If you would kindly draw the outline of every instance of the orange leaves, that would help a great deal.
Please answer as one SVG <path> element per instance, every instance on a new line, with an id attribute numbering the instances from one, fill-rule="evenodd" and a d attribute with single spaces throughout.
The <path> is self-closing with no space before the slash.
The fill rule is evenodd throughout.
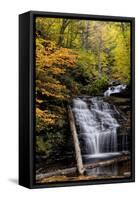
<path id="1" fill-rule="evenodd" d="M 67 68 L 74 67 L 76 62 L 77 55 L 73 53 L 73 51 L 69 49 L 65 48 L 55 48 L 55 44 L 52 42 L 46 41 L 42 39 L 38 38 L 36 40 L 36 62 L 37 70 L 48 70 L 52 72 L 53 70 L 53 74 L 57 74 L 56 75 L 65 73 L 65 69 Z"/>
<path id="2" fill-rule="evenodd" d="M 58 67 L 53 67 L 52 71 L 54 75 L 64 74 L 65 73 L 65 69 L 62 69 Z"/>
<path id="3" fill-rule="evenodd" d="M 41 104 L 43 101 L 44 100 L 36 99 L 36 103 Z"/>
<path id="4" fill-rule="evenodd" d="M 66 86 L 64 85 L 62 85 L 58 83 L 54 84 L 56 83 L 45 83 L 45 87 L 48 89 L 54 90 L 57 91 L 65 90 L 66 88 Z"/>
<path id="5" fill-rule="evenodd" d="M 73 53 L 73 51 L 69 49 L 56 47 L 55 43 L 47 40 L 45 40 L 37 36 L 36 41 L 36 127 L 39 133 L 40 130 L 44 130 L 46 126 L 58 124 L 58 126 L 61 119 L 62 119 L 65 113 L 64 114 L 65 111 L 62 106 L 64 103 L 68 98 L 68 90 L 66 87 L 66 83 L 63 76 L 68 76 L 68 69 L 72 69 L 75 66 L 77 55 Z M 53 100 L 56 103 L 52 104 Z M 46 110 L 41 110 L 41 108 L 45 109 Z M 61 110 L 64 110 L 62 114 Z"/>
<path id="6" fill-rule="evenodd" d="M 62 48 L 56 47 L 55 43 L 38 37 L 37 39 L 36 37 L 36 75 L 37 79 L 36 84 L 37 90 L 41 91 L 42 95 L 43 95 L 61 100 L 64 100 L 68 95 L 67 96 L 66 86 L 61 83 L 60 84 L 59 78 L 63 75 L 67 76 L 66 75 L 67 70 L 74 67 L 76 63 L 77 56 L 78 55 L 71 50 L 72 49 Z M 49 80 L 50 76 L 51 78 L 50 83 Z"/>
<path id="7" fill-rule="evenodd" d="M 47 96 L 48 97 L 52 97 L 62 100 L 66 99 L 65 98 L 65 96 L 62 96 L 64 95 L 52 93 L 46 90 L 42 90 L 42 94 Z"/>
<path id="8" fill-rule="evenodd" d="M 53 125 L 51 124 L 54 124 L 57 118 L 58 117 L 53 114 L 52 114 L 48 112 L 50 111 L 46 110 L 43 111 L 38 108 L 36 108 L 36 117 L 40 118 L 41 119 L 43 123 L 49 124 Z"/>
<path id="9" fill-rule="evenodd" d="M 40 82 L 39 80 L 37 81 L 36 82 L 36 86 L 37 84 L 36 91 L 40 90 L 38 91 L 41 91 L 42 95 L 49 97 L 55 98 L 61 100 L 63 100 L 68 97 L 66 96 L 68 95 L 64 94 L 66 91 L 66 86 L 61 84 L 57 82 L 54 83 L 53 81 L 53 83 L 49 82 Z M 39 101 L 38 104 L 40 101 L 39 99 Z"/>
<path id="10" fill-rule="evenodd" d="M 58 49 L 55 53 L 51 55 L 51 58 L 53 58 L 53 63 L 56 64 L 60 63 L 60 66 L 66 67 L 67 68 L 74 67 L 76 62 L 77 55 L 72 53 L 74 52 L 73 51 L 69 49 L 65 48 L 62 48 Z"/>

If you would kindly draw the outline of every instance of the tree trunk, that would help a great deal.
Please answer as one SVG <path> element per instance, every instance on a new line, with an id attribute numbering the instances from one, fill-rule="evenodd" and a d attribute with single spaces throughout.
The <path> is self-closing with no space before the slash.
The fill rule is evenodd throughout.
<path id="1" fill-rule="evenodd" d="M 101 61 L 101 41 L 99 41 L 99 45 L 98 54 L 98 70 L 99 78 L 101 78 L 102 74 Z"/>
<path id="2" fill-rule="evenodd" d="M 64 38 L 64 32 L 70 21 L 68 19 L 64 19 L 63 18 L 62 23 L 60 30 L 58 44 L 59 46 L 62 45 Z"/>
<path id="3" fill-rule="evenodd" d="M 81 174 L 83 174 L 85 170 L 83 165 L 81 151 L 79 142 L 77 133 L 75 123 L 74 117 L 71 109 L 69 105 L 68 108 L 68 113 L 70 125 L 71 130 L 73 138 L 74 145 L 75 149 L 76 159 L 77 163 L 77 167 L 79 174 L 83 175 Z"/>

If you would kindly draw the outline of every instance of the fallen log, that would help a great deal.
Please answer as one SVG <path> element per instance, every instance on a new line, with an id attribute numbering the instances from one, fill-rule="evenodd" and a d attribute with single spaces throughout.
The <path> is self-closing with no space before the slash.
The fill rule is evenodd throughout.
<path id="1" fill-rule="evenodd" d="M 74 145 L 75 149 L 75 153 L 77 165 L 77 169 L 79 174 L 82 175 L 84 173 L 85 169 L 83 165 L 81 151 L 78 137 L 76 129 L 74 117 L 70 106 L 68 106 L 68 113 L 70 125 L 71 131 L 73 138 Z"/>
<path id="2" fill-rule="evenodd" d="M 103 167 L 111 165 L 117 163 L 124 161 L 130 160 L 130 156 L 126 155 L 121 155 L 123 156 L 120 156 L 117 158 L 112 159 L 104 161 L 95 162 L 95 163 L 86 164 L 84 165 L 86 169 L 92 169 L 98 167 Z"/>
<path id="3" fill-rule="evenodd" d="M 36 181 L 38 181 L 44 178 L 46 178 L 54 176 L 65 175 L 72 174 L 77 172 L 77 167 L 71 167 L 73 168 L 69 168 L 60 170 L 61 169 L 58 170 L 46 173 L 36 175 Z"/>
<path id="4" fill-rule="evenodd" d="M 86 164 L 84 165 L 85 169 L 91 169 L 99 167 L 109 166 L 113 164 L 121 162 L 130 160 L 130 155 L 128 154 L 129 155 L 124 154 L 126 155 L 121 155 L 113 159 L 103 161 L 99 161 L 94 163 Z M 77 167 L 73 167 L 71 168 L 64 169 L 60 170 L 57 170 L 55 171 L 42 174 L 40 174 L 36 175 L 36 181 L 39 181 L 45 178 L 51 177 L 54 176 L 68 175 L 75 174 L 77 171 Z"/>

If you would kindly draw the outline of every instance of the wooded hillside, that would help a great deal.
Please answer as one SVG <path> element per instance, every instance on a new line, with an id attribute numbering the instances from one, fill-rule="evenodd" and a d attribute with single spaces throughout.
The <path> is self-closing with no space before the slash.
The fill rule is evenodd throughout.
<path id="1" fill-rule="evenodd" d="M 38 17 L 36 19 L 36 152 L 39 157 L 44 156 L 49 164 L 54 161 L 49 158 L 53 158 L 57 153 L 59 157 L 63 157 L 70 152 L 70 155 L 73 150 L 70 145 L 69 136 L 70 138 L 70 133 L 67 115 L 67 105 L 73 96 L 85 94 L 88 95 L 101 95 L 105 89 L 112 80 L 116 80 L 129 85 L 130 79 L 130 23 L 123 22 L 119 22 L 84 20 Z"/>

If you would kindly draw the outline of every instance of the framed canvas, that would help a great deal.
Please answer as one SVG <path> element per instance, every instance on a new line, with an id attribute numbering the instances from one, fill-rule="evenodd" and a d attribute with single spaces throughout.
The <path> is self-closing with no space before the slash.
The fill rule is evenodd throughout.
<path id="1" fill-rule="evenodd" d="M 134 70 L 135 60 L 135 19 L 131 17 L 126 17 L 104 16 L 79 14 L 59 13 L 30 11 L 19 15 L 19 184 L 29 188 L 98 184 L 132 182 L 135 180 L 135 92 L 135 74 Z"/>

